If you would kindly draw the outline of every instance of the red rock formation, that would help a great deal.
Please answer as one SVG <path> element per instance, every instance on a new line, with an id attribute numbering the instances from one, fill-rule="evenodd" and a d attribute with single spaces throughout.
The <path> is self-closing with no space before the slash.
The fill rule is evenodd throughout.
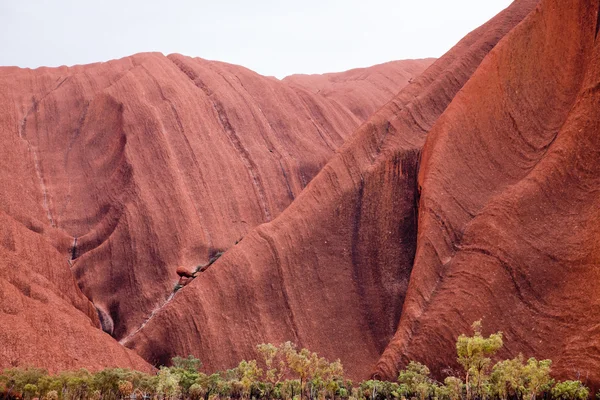
<path id="1" fill-rule="evenodd" d="M 392 377 L 409 358 L 433 365 L 437 371 L 456 366 L 452 345 L 459 332 L 465 332 L 472 321 L 482 318 L 487 331 L 503 330 L 507 346 L 502 356 L 526 355 L 554 359 L 553 369 L 558 376 L 572 379 L 579 376 L 597 385 L 600 381 L 600 343 L 597 335 L 600 318 L 595 311 L 600 301 L 596 283 L 599 277 L 600 201 L 600 94 L 600 43 L 597 38 L 599 2 L 584 0 L 543 0 L 537 8 L 493 50 L 429 133 L 423 152 L 419 181 L 421 190 L 416 257 L 398 331 L 377 365 L 381 375 Z"/>
<path id="2" fill-rule="evenodd" d="M 177 281 L 177 265 L 202 266 L 218 250 L 230 247 L 253 227 L 276 217 L 300 192 L 362 120 L 361 99 L 355 98 L 344 104 L 275 79 L 263 77 L 241 67 L 175 55 L 141 54 L 124 59 L 92 65 L 31 70 L 0 68 L 0 163 L 3 167 L 0 182 L 6 190 L 0 191 L 0 209 L 55 248 L 53 257 L 63 260 L 59 268 L 66 268 L 68 261 L 82 291 L 95 303 L 103 328 L 119 339 L 136 330 L 170 296 Z M 405 70 L 401 63 L 375 68 L 390 71 L 390 80 L 378 99 L 369 98 L 364 107 L 372 108 L 388 101 L 388 92 L 395 92 L 422 69 L 430 64 L 430 60 L 410 62 Z M 57 365 L 96 366 L 92 360 L 64 355 L 64 362 Z M 24 250 L 31 260 L 46 259 L 48 248 L 36 246 Z M 27 263 L 21 263 L 14 273 L 27 281 Z M 31 319 L 38 311 L 22 307 L 22 319 Z M 88 318 L 98 318 L 87 310 Z"/>
<path id="3" fill-rule="evenodd" d="M 99 329 L 100 325 L 95 309 L 78 288 L 66 261 L 41 235 L 9 217 L 4 212 L 0 212 L 0 287 L 0 369 L 16 366 L 38 366 L 47 368 L 52 372 L 70 369 L 87 368 L 91 370 L 116 366 L 133 368 L 144 371 L 149 371 L 153 368 L 133 352 L 122 347 L 111 337 Z"/>
<path id="4" fill-rule="evenodd" d="M 178 275 L 183 278 L 190 278 L 194 277 L 194 271 L 191 271 L 190 269 L 183 266 L 179 266 L 176 271 L 177 275 Z"/>
<path id="5" fill-rule="evenodd" d="M 126 345 L 152 363 L 167 363 L 173 355 L 195 354 L 211 369 L 229 368 L 243 358 L 254 357 L 256 343 L 291 340 L 331 359 L 340 357 L 353 379 L 371 375 L 393 379 L 410 358 L 429 364 L 440 377 L 446 368 L 455 368 L 454 341 L 474 320 L 482 318 L 487 331 L 504 330 L 506 345 L 502 356 L 552 357 L 559 378 L 588 377 L 593 384 L 600 384 L 597 305 L 600 301 L 594 286 L 599 274 L 600 146 L 600 58 L 598 1 L 584 0 L 517 0 L 505 11 L 469 35 L 369 119 L 346 142 L 307 186 L 307 182 L 374 104 L 367 98 L 363 111 L 355 106 L 363 91 L 332 77 L 291 77 L 282 83 L 237 67 L 177 56 L 141 55 L 107 64 L 27 73 L 7 69 L 0 92 L 0 133 L 6 136 L 8 173 L 0 179 L 11 189 L 19 181 L 20 199 L 12 192 L 0 195 L 0 206 L 18 222 L 10 222 L 31 236 L 23 253 L 31 258 L 53 244 L 52 254 L 72 257 L 79 283 L 100 309 L 103 320 Z M 20 274 L 29 264 L 16 264 L 18 274 L 0 281 L 32 306 L 6 310 L 35 321 L 28 309 L 37 309 L 36 275 Z M 170 297 L 176 265 L 202 265 L 218 249 L 226 249 L 251 228 L 264 221 L 191 282 Z M 61 291 L 51 286 L 66 314 L 92 325 L 95 320 L 91 307 L 71 283 Z M 372 73 L 360 83 L 378 86 L 377 74 Z M 120 349 L 102 363 L 129 356 Z M 78 325 L 80 338 L 89 335 Z"/>
<path id="6" fill-rule="evenodd" d="M 298 86 L 314 93 L 318 93 L 325 97 L 336 101 L 345 106 L 364 121 L 382 106 L 381 99 L 392 99 L 398 92 L 396 87 L 389 83 L 396 82 L 402 82 L 406 79 L 407 73 L 416 77 L 423 71 L 423 60 L 403 60 L 401 61 L 394 61 L 366 68 L 359 68 L 340 73 L 305 75 L 297 74 L 285 78 L 284 82 Z M 430 62 L 435 61 L 430 58 Z"/>
<path id="7" fill-rule="evenodd" d="M 255 357 L 254 346 L 258 343 L 291 340 L 331 359 L 340 358 L 353 378 L 366 378 L 394 334 L 400 316 L 412 266 L 417 237 L 416 206 L 418 201 L 416 183 L 419 154 L 427 132 L 497 42 L 530 12 L 536 1 L 518 1 L 500 15 L 469 35 L 405 89 L 361 127 L 291 205 L 275 220 L 257 228 L 181 291 L 138 332 L 127 340 L 127 344 L 150 362 L 167 362 L 173 355 L 192 353 L 200 357 L 209 369 L 229 368 L 242 358 Z"/>

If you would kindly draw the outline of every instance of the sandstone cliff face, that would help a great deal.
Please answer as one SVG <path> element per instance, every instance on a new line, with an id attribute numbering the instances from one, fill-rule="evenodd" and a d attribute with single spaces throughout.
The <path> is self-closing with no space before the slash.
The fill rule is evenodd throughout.
<path id="1" fill-rule="evenodd" d="M 416 78 L 423 70 L 424 60 L 403 60 L 401 61 L 394 61 L 366 68 L 359 68 L 340 73 L 336 73 L 308 75 L 297 74 L 285 78 L 284 82 L 306 89 L 314 93 L 318 93 L 345 106 L 364 121 L 382 106 L 381 99 L 391 100 L 398 92 L 393 82 L 404 82 L 407 73 Z M 434 58 L 428 61 L 433 62 Z"/>
<path id="2" fill-rule="evenodd" d="M 429 364 L 438 376 L 455 367 L 454 341 L 475 320 L 482 318 L 487 332 L 503 330 L 507 342 L 503 356 L 551 357 L 560 378 L 586 377 L 600 384 L 596 282 L 599 274 L 600 146 L 600 55 L 597 0 L 519 0 L 459 43 L 361 125 L 366 115 L 383 104 L 391 90 L 377 68 L 323 76 L 292 76 L 281 82 L 234 66 L 174 55 L 143 54 L 105 64 L 31 71 L 4 68 L 0 83 L 0 132 L 3 142 L 1 183 L 10 190 L 0 193 L 1 219 L 11 230 L 0 238 L 0 257 L 7 262 L 0 283 L 3 290 L 1 322 L 18 324 L 20 331 L 48 329 L 62 346 L 71 343 L 51 316 L 73 325 L 70 336 L 112 349 L 103 356 L 86 347 L 60 361 L 62 367 L 91 363 L 149 366 L 93 327 L 99 324 L 151 364 L 167 363 L 172 356 L 192 354 L 202 359 L 208 369 L 229 368 L 243 358 L 255 357 L 255 344 L 291 340 L 332 359 L 340 357 L 352 378 L 378 377 L 393 379 L 410 358 Z M 178 274 L 206 261 L 221 248 L 225 254 L 166 302 Z M 0 339 L 9 344 L 7 360 L 15 357 L 15 335 L 0 327 Z M 34 349 L 28 349 L 24 361 L 33 360 Z M 83 293 L 74 285 L 68 262 Z M 100 318 L 83 294 L 93 299 Z"/>
<path id="3" fill-rule="evenodd" d="M 340 358 L 352 378 L 367 378 L 397 328 L 409 283 L 420 227 L 417 223 L 417 175 L 421 148 L 428 132 L 492 48 L 532 10 L 537 1 L 518 1 L 494 19 L 469 35 L 360 127 L 293 203 L 275 220 L 257 228 L 181 291 L 137 333 L 127 339 L 126 344 L 152 363 L 164 362 L 176 354 L 194 354 L 204 360 L 209 369 L 228 368 L 243 358 L 255 357 L 254 346 L 258 343 L 291 340 L 331 359 Z M 308 80 L 305 85 L 318 85 Z"/>
<path id="4" fill-rule="evenodd" d="M 38 366 L 47 368 L 52 372 L 85 368 L 92 370 L 116 366 L 133 368 L 144 371 L 149 371 L 153 368 L 132 351 L 125 349 L 107 334 L 101 331 L 96 310 L 80 291 L 65 259 L 43 236 L 9 217 L 4 212 L 0 212 L 0 260 L 0 369 L 15 366 Z"/>
<path id="5" fill-rule="evenodd" d="M 206 262 L 217 251 L 229 248 L 252 228 L 277 216 L 302 190 L 344 140 L 363 120 L 364 113 L 359 97 L 341 103 L 301 87 L 263 77 L 241 67 L 175 55 L 141 54 L 124 59 L 92 65 L 31 70 L 0 68 L 0 129 L 2 165 L 0 207 L 14 226 L 44 245 L 23 245 L 22 252 L 28 259 L 10 269 L 14 279 L 33 280 L 30 264 L 50 257 L 53 261 L 45 268 L 48 274 L 62 274 L 47 284 L 49 292 L 68 297 L 60 303 L 78 336 L 62 328 L 62 319 L 37 321 L 37 329 L 46 325 L 57 336 L 55 356 L 36 360 L 43 365 L 68 366 L 139 365 L 121 360 L 125 356 L 90 358 L 94 353 L 86 347 L 85 332 L 90 334 L 90 346 L 105 347 L 94 342 L 96 336 L 112 340 L 101 332 L 88 333 L 98 325 L 119 340 L 136 331 L 149 315 L 167 300 L 177 280 L 177 266 L 192 267 Z M 431 59 L 377 67 L 377 75 L 389 71 L 390 80 L 363 104 L 366 110 L 381 106 L 410 79 L 430 64 Z M 12 314 L 0 314 L 2 325 L 16 317 L 30 321 L 49 311 L 47 307 L 33 302 Z M 62 354 L 58 349 L 76 337 L 82 353 Z M 73 284 L 69 267 L 83 293 L 94 303 L 97 312 Z M 34 360 L 34 351 L 14 360 L 20 364 Z M 18 354 L 17 343 L 7 339 L 7 352 Z M 361 90 L 368 91 L 368 68 L 361 79 Z M 75 317 L 75 310 L 68 311 L 67 301 L 86 315 Z M 346 91 L 354 82 L 342 86 Z"/>
<path id="6" fill-rule="evenodd" d="M 600 320 L 595 310 L 600 300 L 595 284 L 599 273 L 600 255 L 598 251 L 600 200 L 599 114 L 600 44 L 598 37 L 598 2 L 578 0 L 561 1 L 543 0 L 537 8 L 494 49 L 430 131 L 423 152 L 419 175 L 420 199 L 416 256 L 398 330 L 378 365 L 379 373 L 390 378 L 410 358 L 434 365 L 437 372 L 456 366 L 451 345 L 459 332 L 468 330 L 469 323 L 481 318 L 488 331 L 503 330 L 507 346 L 503 356 L 513 356 L 520 352 L 527 356 L 553 358 L 556 375 L 568 378 L 584 377 L 597 385 L 600 381 L 598 363 L 600 356 L 597 333 Z"/>

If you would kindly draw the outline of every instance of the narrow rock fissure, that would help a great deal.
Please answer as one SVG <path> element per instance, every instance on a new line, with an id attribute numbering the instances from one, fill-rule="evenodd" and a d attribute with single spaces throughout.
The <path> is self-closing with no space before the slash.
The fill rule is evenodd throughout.
<path id="1" fill-rule="evenodd" d="M 267 205 L 267 198 L 261 178 L 257 171 L 257 166 L 251 158 L 248 151 L 244 147 L 229 120 L 223 106 L 219 101 L 215 101 L 211 99 L 214 108 L 225 131 L 228 138 L 234 147 L 238 152 L 242 161 L 251 175 L 257 194 L 258 199 L 262 206 L 266 221 L 271 221 L 272 217 Z"/>
<path id="2" fill-rule="evenodd" d="M 545 304 L 544 298 L 540 296 L 536 296 L 536 292 L 532 290 L 531 283 L 527 278 L 525 274 L 515 269 L 511 262 L 485 248 L 473 246 L 465 246 L 460 249 L 463 253 L 467 252 L 476 253 L 489 257 L 497 261 L 510 279 L 515 290 L 515 294 L 523 305 L 532 310 L 537 314 L 542 315 L 552 320 L 556 316 L 542 309 Z M 527 290 L 523 290 L 522 286 L 527 286 Z M 526 293 L 534 295 L 526 297 Z"/>
<path id="3" fill-rule="evenodd" d="M 280 158 L 279 163 L 280 167 L 285 181 L 288 193 L 288 195 L 291 201 L 293 201 L 295 198 L 293 191 L 290 185 L 289 180 L 284 167 Z"/>
<path id="4" fill-rule="evenodd" d="M 381 136 L 377 145 L 376 151 L 375 155 L 372 155 L 372 162 L 374 162 L 379 154 L 380 154 L 383 147 L 385 143 L 385 141 L 388 135 L 391 131 L 394 133 L 395 129 L 389 120 L 386 124 L 384 133 Z"/>
<path id="5" fill-rule="evenodd" d="M 32 145 L 30 141 L 26 137 L 26 129 L 29 115 L 38 111 L 39 102 L 34 97 L 32 100 L 32 106 L 26 114 L 21 123 L 21 128 L 19 132 L 19 138 L 25 142 L 28 151 L 31 155 L 35 172 L 39 182 L 42 196 L 42 206 L 52 227 L 56 227 L 52 214 L 50 210 L 48 192 L 42 168 L 38 155 L 38 151 L 37 147 Z M 56 87 L 59 88 L 62 82 Z"/>
<path id="6" fill-rule="evenodd" d="M 174 60 L 169 58 L 177 68 L 189 78 L 195 86 L 202 90 L 210 101 L 214 109 L 227 137 L 240 156 L 240 158 L 251 176 L 258 200 L 260 204 L 267 222 L 272 220 L 271 214 L 268 208 L 268 203 L 265 189 L 260 176 L 257 171 L 257 166 L 250 156 L 249 152 L 243 145 L 238 135 L 230 122 L 224 107 L 222 103 L 217 99 L 214 92 L 208 88 L 195 72 L 180 62 Z"/>
<path id="7" fill-rule="evenodd" d="M 75 236 L 74 241 L 72 246 L 71 255 L 71 261 L 76 259 L 77 257 L 77 242 L 78 238 L 76 237 Z"/>
<path id="8" fill-rule="evenodd" d="M 413 183 L 414 187 L 414 198 L 413 196 L 414 204 L 413 202 L 414 231 L 416 236 L 415 239 L 415 256 L 416 254 L 417 240 L 419 229 L 419 215 L 420 203 L 422 188 L 418 181 L 422 159 L 422 149 L 417 150 L 418 154 L 416 158 L 415 173 L 415 178 Z M 414 266 L 414 256 L 411 265 Z"/>
<path id="9" fill-rule="evenodd" d="M 291 303 L 290 296 L 287 289 L 285 276 L 283 271 L 281 259 L 273 238 L 259 229 L 255 231 L 267 244 L 270 251 L 273 256 L 275 264 L 277 267 L 277 272 L 280 278 L 283 300 L 289 319 L 289 326 L 294 337 L 293 339 L 294 343 L 301 347 L 302 346 L 302 342 L 299 336 L 300 332 Z"/>
<path id="10" fill-rule="evenodd" d="M 309 120 L 312 124 L 325 145 L 332 151 L 335 152 L 336 148 L 335 145 L 332 145 L 329 140 L 328 141 L 323 132 L 319 127 L 313 118 L 313 113 L 311 109 L 304 98 L 300 94 L 296 88 L 292 88 L 292 89 L 301 101 L 309 116 Z"/>
<path id="11" fill-rule="evenodd" d="M 93 305 L 96 311 L 100 324 L 100 329 L 105 332 L 112 336 L 114 329 L 114 324 L 112 318 L 94 303 L 92 299 L 87 296 L 79 283 L 77 283 L 78 286 L 82 295 Z M 76 259 L 76 255 L 77 237 L 75 237 L 73 243 L 71 250 L 70 258 L 67 258 L 67 263 L 72 273 L 73 279 L 77 282 L 77 280 L 72 271 L 74 265 L 73 261 Z"/>
<path id="12" fill-rule="evenodd" d="M 193 273 L 189 275 L 188 279 L 185 284 L 177 283 L 173 290 L 165 300 L 158 307 L 154 308 L 148 316 L 142 323 L 142 324 L 128 335 L 120 340 L 119 341 L 120 344 L 124 345 L 140 331 L 146 326 L 148 322 L 164 308 L 174 298 L 176 294 L 194 279 L 198 276 L 196 275 L 205 271 L 224 254 L 224 251 L 218 251 L 210 257 L 209 261 L 205 264 L 198 265 L 195 269 Z"/>
<path id="13" fill-rule="evenodd" d="M 69 140 L 64 161 L 64 166 L 67 171 L 69 169 L 70 157 L 74 144 L 79 137 L 87 116 L 87 113 L 90 105 L 90 101 L 86 101 L 84 105 L 78 121 L 77 127 L 74 129 L 73 134 Z M 55 210 L 55 214 L 58 221 L 61 221 L 63 217 L 68 211 L 72 198 L 72 176 L 69 172 L 67 175 L 67 181 L 66 200 L 61 207 L 57 206 Z"/>
<path id="14" fill-rule="evenodd" d="M 292 202 L 295 198 L 291 185 L 290 185 L 288 176 L 282 162 L 283 158 L 280 151 L 278 150 L 276 146 L 261 129 L 260 132 L 263 139 L 268 146 L 270 153 L 274 154 L 277 159 L 279 163 L 282 174 L 287 186 L 288 192 L 288 196 Z M 264 121 L 268 126 L 274 136 L 277 137 L 277 132 L 260 106 L 258 105 L 257 107 Z M 247 90 L 243 83 L 238 76 L 234 76 L 239 84 L 246 93 L 258 104 L 258 99 L 255 98 L 250 91 Z M 252 110 L 251 104 L 247 103 L 250 110 Z M 226 77 L 221 74 L 220 75 L 226 80 Z M 254 111 L 251 111 L 253 114 L 254 116 Z M 218 73 L 217 71 L 214 72 Z"/>
<path id="15" fill-rule="evenodd" d="M 180 133 L 188 150 L 194 164 L 196 170 L 200 174 L 202 174 L 202 168 L 201 168 L 195 153 L 189 141 L 178 111 L 173 101 L 166 96 L 159 82 L 146 67 L 142 65 L 141 67 L 145 70 L 149 77 L 151 77 L 159 92 L 162 100 L 168 103 L 170 107 L 178 127 Z M 205 220 L 201 208 L 195 198 L 188 189 L 186 192 L 195 209 L 196 213 L 201 220 Z M 200 224 L 208 244 L 211 245 L 212 241 L 211 233 L 204 224 Z M 204 177 L 201 176 L 204 188 L 208 190 Z"/>
<path id="16" fill-rule="evenodd" d="M 148 322 L 149 322 L 172 300 L 177 292 L 173 290 L 169 295 L 159 306 L 155 308 L 138 328 L 133 331 L 128 335 L 120 340 L 118 341 L 122 345 L 126 345 L 129 341 L 134 336 L 146 326 Z"/>
<path id="17" fill-rule="evenodd" d="M 40 188 L 42 193 L 42 205 L 47 217 L 49 222 L 52 227 L 56 227 L 56 225 L 50 209 L 48 191 L 41 164 L 39 160 L 38 153 L 37 149 L 33 146 L 25 139 L 24 139 L 27 143 L 28 149 L 32 156 L 35 172 L 40 184 Z"/>
<path id="18" fill-rule="evenodd" d="M 596 40 L 598 38 L 598 34 L 600 29 L 600 1 L 598 2 L 597 13 L 597 19 L 595 31 L 595 36 Z"/>

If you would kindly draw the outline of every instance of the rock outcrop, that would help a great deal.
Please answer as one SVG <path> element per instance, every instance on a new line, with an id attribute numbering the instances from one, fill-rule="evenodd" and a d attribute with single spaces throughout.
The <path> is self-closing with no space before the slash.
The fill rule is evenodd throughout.
<path id="1" fill-rule="evenodd" d="M 573 379 L 579 377 L 598 386 L 600 382 L 600 342 L 597 335 L 600 319 L 594 311 L 600 302 L 600 296 L 595 287 L 600 271 L 599 232 L 600 208 L 600 44 L 598 40 L 598 1 L 576 0 L 543 0 L 535 10 L 494 49 L 430 131 L 423 151 L 419 175 L 420 201 L 416 256 L 398 330 L 377 366 L 381 376 L 392 377 L 409 358 L 428 363 L 438 372 L 456 367 L 452 344 L 459 332 L 467 332 L 471 322 L 481 319 L 488 332 L 500 330 L 504 332 L 506 347 L 501 355 L 507 357 L 522 353 L 527 357 L 551 358 L 556 376 Z"/>
<path id="2" fill-rule="evenodd" d="M 394 61 L 366 68 L 359 68 L 340 73 L 305 75 L 299 74 L 286 77 L 283 81 L 292 85 L 298 86 L 314 93 L 318 93 L 327 98 L 336 101 L 345 106 L 364 121 L 382 106 L 381 99 L 391 100 L 398 92 L 394 83 L 405 81 L 407 74 L 411 75 L 416 78 L 423 70 L 424 60 L 403 60 L 401 61 Z M 431 58 L 430 62 L 435 61 Z"/>
<path id="3" fill-rule="evenodd" d="M 368 111 L 380 106 L 430 64 L 432 60 L 402 62 L 375 67 L 378 75 L 389 71 L 389 81 L 369 83 L 369 70 L 340 86 L 344 91 L 356 84 L 365 92 L 371 84 L 375 94 L 367 99 L 354 98 L 342 103 L 299 86 L 261 76 L 241 67 L 177 55 L 141 54 L 109 62 L 82 66 L 38 69 L 0 68 L 0 162 L 2 166 L 0 208 L 10 221 L 41 244 L 21 246 L 27 260 L 11 266 L 11 275 L 26 282 L 36 279 L 29 264 L 51 258 L 47 273 L 61 276 L 47 285 L 50 292 L 68 297 L 60 305 L 70 317 L 34 319 L 49 312 L 46 306 L 31 301 L 12 314 L 0 314 L 0 325 L 5 326 L 15 318 L 37 322 L 27 338 L 35 345 L 35 332 L 43 332 L 44 323 L 56 338 L 55 346 L 37 364 L 56 368 L 110 365 L 132 366 L 138 362 L 118 362 L 107 355 L 93 362 L 90 346 L 111 348 L 114 344 L 97 345 L 96 336 L 113 340 L 100 332 L 90 334 L 89 346 L 82 335 L 98 325 L 118 340 L 134 332 L 171 297 L 178 278 L 178 265 L 194 270 L 196 266 L 208 265 L 215 254 L 228 248 L 257 225 L 271 220 L 287 207 L 361 122 Z M 58 348 L 76 339 L 81 352 L 59 354 Z M 14 340 L 0 341 L 11 355 L 20 352 Z M 21 365 L 36 359 L 26 351 L 13 362 Z M 94 303 L 95 311 L 69 277 L 69 266 L 82 292 Z M 63 322 L 73 327 L 60 333 Z M 1 357 L 0 368 L 12 360 Z M 67 299 L 75 308 L 69 312 Z"/>
<path id="4" fill-rule="evenodd" d="M 203 359 L 210 369 L 228 368 L 243 358 L 255 357 L 254 346 L 258 343 L 291 340 L 331 359 L 340 358 L 352 378 L 367 378 L 396 330 L 401 314 L 410 278 L 421 225 L 417 223 L 418 198 L 417 181 L 420 153 L 427 134 L 453 99 L 478 68 L 490 50 L 534 8 L 536 1 L 521 0 L 515 3 L 499 15 L 466 37 L 360 127 L 290 206 L 275 221 L 258 227 L 182 290 L 138 332 L 127 340 L 127 344 L 152 363 L 167 362 L 173 355 L 192 353 Z"/>
<path id="5" fill-rule="evenodd" d="M 53 372 L 83 368 L 96 370 L 107 367 L 127 367 L 150 372 L 153 368 L 132 351 L 124 348 L 111 337 L 100 330 L 100 323 L 95 308 L 79 290 L 65 258 L 40 234 L 9 217 L 4 212 L 0 212 L 0 287 L 0 369 L 16 366 L 33 366 L 44 367 Z"/>
<path id="6" fill-rule="evenodd" d="M 502 329 L 506 343 L 501 355 L 551 358 L 558 378 L 586 377 L 592 385 L 600 384 L 597 306 L 600 302 L 595 286 L 600 272 L 600 77 L 599 4 L 597 0 L 519 0 L 469 35 L 386 103 L 387 97 L 410 78 L 431 61 L 396 63 L 334 75 L 264 78 L 240 67 L 175 55 L 143 54 L 105 64 L 31 71 L 4 68 L 0 83 L 0 132 L 3 142 L 1 183 L 10 190 L 0 193 L 0 219 L 14 232 L 0 237 L 0 257 L 7 262 L 0 283 L 2 289 L 0 322 L 25 321 L 32 330 L 49 329 L 62 347 L 69 341 L 49 312 L 55 308 L 58 321 L 67 321 L 71 337 L 111 349 L 100 355 L 85 347 L 61 360 L 60 366 L 118 363 L 150 367 L 93 326 L 99 325 L 151 364 L 165 364 L 175 355 L 194 354 L 211 370 L 229 368 L 244 358 L 253 358 L 257 343 L 293 341 L 331 359 L 340 358 L 351 378 L 393 378 L 410 359 L 429 364 L 437 378 L 456 367 L 454 340 L 474 321 L 482 318 L 486 333 Z M 7 359 L 14 358 L 15 336 L 0 326 L 0 340 L 9 344 Z M 186 285 L 173 293 L 178 271 Z M 34 349 L 28 349 L 24 361 L 33 360 Z M 82 291 L 75 286 L 67 261 Z"/>

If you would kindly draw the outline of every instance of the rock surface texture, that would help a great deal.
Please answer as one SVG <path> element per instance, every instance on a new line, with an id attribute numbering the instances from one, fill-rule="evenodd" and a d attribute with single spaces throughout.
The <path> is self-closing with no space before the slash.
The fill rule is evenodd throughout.
<path id="1" fill-rule="evenodd" d="M 151 367 L 97 327 L 121 341 L 134 332 L 169 299 L 178 280 L 177 267 L 191 272 L 208 263 L 219 251 L 227 249 L 257 225 L 272 220 L 289 205 L 352 132 L 364 121 L 365 115 L 384 104 L 409 81 L 431 64 L 432 60 L 397 62 L 362 70 L 362 75 L 336 79 L 339 90 L 371 94 L 362 100 L 360 95 L 337 102 L 335 88 L 325 96 L 307 87 L 261 76 L 241 67 L 177 55 L 141 54 L 119 60 L 82 66 L 30 70 L 8 67 L 0 68 L 0 173 L 0 213 L 5 222 L 0 233 L 1 266 L 0 319 L 0 367 L 35 364 L 56 369 L 120 365 L 147 368 Z M 52 341 L 42 355 L 38 341 L 42 336 Z"/>
<path id="2" fill-rule="evenodd" d="M 557 378 L 587 377 L 592 385 L 600 384 L 599 295 L 600 261 L 600 78 L 599 2 L 595 0 L 517 0 L 486 24 L 472 32 L 386 103 L 389 96 L 432 61 L 395 63 L 333 75 L 289 77 L 282 81 L 261 77 L 243 68 L 175 55 L 144 54 L 109 63 L 81 67 L 27 71 L 4 68 L 0 82 L 0 133 L 3 141 L 0 204 L 9 234 L 0 237 L 0 256 L 7 260 L 2 278 L 2 322 L 23 319 L 34 329 L 60 330 L 46 312 L 57 303 L 65 321 L 78 320 L 73 334 L 111 347 L 100 363 L 139 363 L 139 359 L 93 327 L 99 325 L 152 365 L 167 363 L 175 355 L 195 354 L 209 370 L 229 368 L 244 358 L 253 358 L 257 343 L 292 341 L 331 359 L 340 358 L 353 380 L 374 376 L 393 380 L 410 359 L 427 363 L 438 377 L 456 367 L 454 342 L 474 321 L 482 318 L 486 333 L 503 330 L 506 346 L 501 355 L 551 358 Z M 172 294 L 178 267 L 186 285 Z M 95 356 L 86 348 L 71 358 Z M 13 340 L 1 324 L 0 340 Z"/>
<path id="3" fill-rule="evenodd" d="M 405 82 L 407 73 L 417 78 L 423 70 L 424 60 L 404 60 L 400 61 L 394 61 L 366 68 L 359 68 L 340 73 L 333 73 L 318 75 L 293 75 L 286 77 L 283 81 L 303 88 L 311 92 L 320 94 L 344 105 L 356 115 L 365 120 L 382 106 L 381 99 L 391 100 L 398 93 L 395 82 Z M 435 61 L 431 58 L 430 62 Z"/>
<path id="4" fill-rule="evenodd" d="M 132 351 L 124 348 L 106 333 L 102 332 L 95 308 L 80 291 L 65 259 L 45 238 L 29 226 L 25 226 L 4 213 L 0 212 L 0 293 L 0 369 L 16 366 L 41 366 L 53 372 L 83 368 L 97 370 L 106 367 L 127 367 L 149 372 L 153 368 Z"/>
<path id="5" fill-rule="evenodd" d="M 552 358 L 555 374 L 565 378 L 586 378 L 597 386 L 600 381 L 600 342 L 599 338 L 600 317 L 595 311 L 600 303 L 600 292 L 596 287 L 600 274 L 600 44 L 598 38 L 599 2 L 586 0 L 543 0 L 534 11 L 496 46 L 429 132 L 422 156 L 418 184 L 420 189 L 419 226 L 413 270 L 397 332 L 378 364 L 379 373 L 390 378 L 410 358 L 436 366 L 437 373 L 455 366 L 452 344 L 459 332 L 466 332 L 471 322 L 481 318 L 488 331 L 503 330 L 506 344 L 505 357 L 522 352 L 527 357 Z"/>
<path id="6" fill-rule="evenodd" d="M 331 359 L 340 358 L 352 378 L 364 378 L 373 373 L 376 363 L 387 377 L 393 378 L 403 354 L 388 350 L 379 365 L 378 360 L 394 336 L 403 312 L 414 301 L 413 279 L 421 273 L 413 268 L 413 262 L 426 234 L 438 234 L 439 226 L 432 226 L 422 234 L 424 197 L 420 199 L 417 178 L 421 158 L 428 164 L 428 155 L 421 153 L 427 135 L 452 113 L 469 114 L 474 106 L 463 105 L 453 111 L 453 99 L 472 85 L 470 78 L 497 71 L 484 72 L 496 53 L 495 46 L 506 47 L 515 28 L 535 8 L 537 1 L 521 0 L 466 37 L 362 125 L 287 209 L 274 221 L 258 227 L 182 290 L 138 332 L 126 344 L 152 363 L 164 362 L 174 355 L 195 352 L 211 369 L 231 367 L 238 359 L 255 357 L 254 346 L 258 343 L 291 340 Z M 503 138 L 492 129 L 496 116 L 485 113 L 492 104 L 502 109 L 505 105 L 496 98 L 481 100 L 477 97 L 472 100 L 482 112 L 477 117 L 491 123 L 484 133 L 501 148 Z M 465 328 L 462 323 L 453 324 L 446 320 L 439 328 L 451 330 L 449 338 L 426 350 L 433 358 L 442 347 L 453 350 L 455 337 Z M 462 175 L 447 182 L 466 198 L 481 199 L 476 189 L 463 193 L 470 171 L 461 171 Z M 466 162 L 467 154 L 442 155 L 439 170 L 443 178 L 445 164 Z M 468 144 L 458 150 L 477 153 L 480 160 L 490 160 L 485 150 Z M 476 123 L 467 119 L 455 128 L 459 136 Z M 457 207 L 450 197 L 441 200 L 441 206 Z M 325 87 L 330 84 L 303 80 L 304 84 Z M 427 284 L 433 285 L 440 277 L 422 277 Z M 511 64 L 515 74 L 520 70 L 518 64 Z M 421 268 L 432 268 L 425 259 Z M 449 307 L 453 302 L 447 298 L 443 304 Z M 493 186 L 499 183 L 492 179 L 486 184 Z M 459 235 L 448 238 L 458 243 Z M 432 330 L 433 341 L 440 336 Z"/>

